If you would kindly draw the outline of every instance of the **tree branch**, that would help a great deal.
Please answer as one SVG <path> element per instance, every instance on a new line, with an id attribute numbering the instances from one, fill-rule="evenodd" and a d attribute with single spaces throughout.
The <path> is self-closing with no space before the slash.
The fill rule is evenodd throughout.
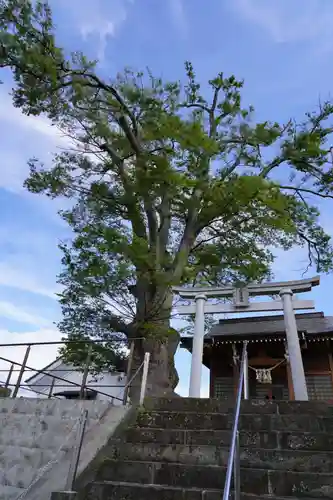
<path id="1" fill-rule="evenodd" d="M 160 253 L 165 253 L 169 237 L 169 232 L 171 224 L 171 214 L 170 210 L 171 206 L 171 201 L 169 196 L 167 192 L 166 192 L 162 199 L 160 206 L 159 205 L 158 210 L 160 217 L 160 224 L 158 230 L 159 245 Z"/>
<path id="2" fill-rule="evenodd" d="M 292 190 L 296 192 L 301 192 L 311 194 L 322 198 L 329 199 L 333 199 L 333 195 L 325 194 L 318 192 L 308 188 L 302 188 L 298 187 L 288 186 L 279 185 L 279 188 L 282 189 L 288 190 Z"/>
<path id="3" fill-rule="evenodd" d="M 206 112 L 209 114 L 210 112 L 210 108 L 200 103 L 182 103 L 180 107 L 183 108 L 194 108 L 201 109 L 201 110 Z"/>
<path id="4" fill-rule="evenodd" d="M 112 316 L 108 316 L 108 323 L 110 327 L 111 328 L 116 331 L 122 332 L 123 333 L 128 337 L 133 337 L 136 333 L 136 331 L 131 324 L 127 324 L 123 322 L 120 318 L 114 315 L 110 315 Z"/>
<path id="5" fill-rule="evenodd" d="M 264 167 L 259 175 L 261 177 L 266 178 L 271 171 L 282 164 L 285 160 L 285 158 L 284 158 L 280 156 L 277 157 L 265 167 Z"/>
<path id="6" fill-rule="evenodd" d="M 308 257 L 309 263 L 305 272 L 313 265 L 312 250 L 314 250 L 316 254 L 317 264 L 318 267 L 320 265 L 321 257 L 319 249 L 317 247 L 316 243 L 309 238 L 303 233 L 302 232 L 298 232 L 299 237 L 306 242 L 308 249 Z"/>
<path id="7" fill-rule="evenodd" d="M 184 268 L 186 264 L 191 247 L 195 240 L 195 232 L 196 214 L 196 210 L 190 213 L 190 218 L 187 220 L 184 232 L 179 245 L 173 262 L 172 269 L 172 278 L 175 282 L 179 281 L 182 275 Z"/>
<path id="8" fill-rule="evenodd" d="M 144 204 L 145 211 L 147 216 L 150 247 L 156 251 L 157 239 L 158 223 L 155 209 L 153 206 L 152 201 L 148 198 L 150 197 L 145 197 Z"/>
<path id="9" fill-rule="evenodd" d="M 211 138 L 216 135 L 217 123 L 216 125 L 215 116 L 215 112 L 218 101 L 218 96 L 221 89 L 221 86 L 217 86 L 214 92 L 212 105 L 210 109 L 209 110 L 209 120 L 210 126 L 209 135 Z"/>

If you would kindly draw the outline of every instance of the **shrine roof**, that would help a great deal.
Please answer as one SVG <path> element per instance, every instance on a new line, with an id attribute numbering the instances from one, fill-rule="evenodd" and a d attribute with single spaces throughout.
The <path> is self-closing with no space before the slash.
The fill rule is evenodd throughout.
<path id="1" fill-rule="evenodd" d="M 234 340 L 258 339 L 264 340 L 266 338 L 270 338 L 275 337 L 280 339 L 285 336 L 285 328 L 283 315 L 270 315 L 268 316 L 256 316 L 236 318 L 223 319 L 214 325 L 204 338 L 205 343 L 211 343 L 214 339 L 223 338 L 229 342 Z M 299 334 L 305 334 L 309 337 L 314 337 L 323 335 L 333 335 L 333 316 L 324 316 L 324 312 L 313 312 L 309 313 L 295 314 Z M 181 339 L 181 347 L 191 350 L 193 337 L 184 335 Z"/>
<path id="2" fill-rule="evenodd" d="M 258 316 L 224 319 L 214 325 L 205 337 L 205 339 L 224 336 L 251 336 L 260 335 L 258 336 L 285 334 L 284 315 L 270 315 L 268 316 Z M 312 312 L 308 313 L 296 314 L 296 321 L 299 333 L 305 333 L 311 335 L 333 333 L 333 316 L 329 316 L 325 317 L 323 312 Z"/>

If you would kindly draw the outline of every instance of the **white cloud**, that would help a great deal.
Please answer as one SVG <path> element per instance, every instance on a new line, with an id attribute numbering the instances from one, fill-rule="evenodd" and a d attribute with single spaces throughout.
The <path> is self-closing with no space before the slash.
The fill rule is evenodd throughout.
<path id="1" fill-rule="evenodd" d="M 8 86 L 2 85 L 0 88 L 0 122 L 2 138 L 1 164 L 0 167 L 0 186 L 12 192 L 19 192 L 23 191 L 23 184 L 29 173 L 29 169 L 27 163 L 28 159 L 34 156 L 39 158 L 46 163 L 51 162 L 52 155 L 59 148 L 69 147 L 71 141 L 44 116 L 37 117 L 24 115 L 19 109 L 13 106 Z M 13 141 L 14 136 L 18 141 Z"/>
<path id="2" fill-rule="evenodd" d="M 15 321 L 37 326 L 37 325 L 44 326 L 51 326 L 52 322 L 51 321 L 33 313 L 26 311 L 20 307 L 18 307 L 13 304 L 9 302 L 4 301 L 0 301 L 0 317 L 4 317 L 8 319 L 15 320 Z"/>
<path id="3" fill-rule="evenodd" d="M 11 126 L 13 126 L 25 129 L 25 133 L 35 133 L 43 135 L 45 140 L 49 140 L 55 145 L 60 145 L 66 142 L 68 145 L 68 138 L 65 137 L 59 129 L 52 125 L 50 121 L 44 116 L 28 116 L 22 113 L 20 109 L 13 106 L 11 96 L 10 97 L 8 87 L 4 85 L 0 87 L 0 119 L 2 123 Z"/>
<path id="4" fill-rule="evenodd" d="M 43 283 L 43 278 L 39 275 L 29 272 L 23 265 L 19 269 L 11 266 L 5 262 L 0 262 L 0 285 L 10 287 L 51 298 L 56 300 L 56 293 L 60 292 L 62 289 L 55 284 L 55 276 L 54 278 L 54 282 L 48 286 Z M 38 264 L 36 261 L 36 268 Z"/>
<path id="5" fill-rule="evenodd" d="M 188 24 L 184 7 L 183 0 L 169 0 L 169 4 L 172 17 L 174 25 L 176 26 L 180 34 L 185 38 L 188 34 Z"/>
<path id="6" fill-rule="evenodd" d="M 56 298 L 55 294 L 61 292 L 61 287 L 56 284 L 56 277 L 59 272 L 61 254 L 57 247 L 58 239 L 61 235 L 55 234 L 46 230 L 34 231 L 25 229 L 26 219 L 10 225 L 3 225 L 0 229 L 0 286 L 10 287 L 51 298 Z"/>
<path id="7" fill-rule="evenodd" d="M 91 36 L 97 39 L 97 57 L 101 63 L 104 58 L 105 52 L 107 45 L 108 39 L 116 36 L 120 28 L 127 19 L 129 9 L 134 0 L 96 0 L 93 2 L 90 0 L 71 0 L 71 2 L 63 0 L 57 0 L 56 6 L 62 5 L 62 7 L 66 12 L 66 16 L 71 17 L 72 25 L 76 26 L 81 35 L 85 39 Z"/>
<path id="8" fill-rule="evenodd" d="M 331 29 L 333 18 L 333 2 L 329 1 L 307 0 L 306 2 L 303 0 L 280 0 L 275 2 L 266 0 L 235 0 L 229 4 L 247 21 L 251 21 L 267 32 L 275 42 L 281 43 L 286 42 L 309 41 L 319 43 L 327 48 L 328 43 L 332 49 L 333 41 L 331 34 Z"/>

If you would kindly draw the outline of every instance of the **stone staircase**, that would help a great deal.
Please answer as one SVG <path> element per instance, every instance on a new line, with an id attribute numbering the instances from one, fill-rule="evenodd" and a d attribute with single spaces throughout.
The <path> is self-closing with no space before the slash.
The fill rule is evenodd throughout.
<path id="1" fill-rule="evenodd" d="M 214 400 L 179 399 L 148 400 L 144 410 L 140 410 L 135 425 L 127 429 L 121 438 L 111 440 L 104 453 L 105 457 L 98 467 L 93 481 L 78 494 L 80 500 L 221 500 L 224 486 L 233 419 L 233 403 Z M 240 426 L 241 456 L 241 485 L 242 497 L 249 500 L 260 497 L 323 498 L 333 498 L 333 406 L 320 403 L 292 402 L 243 401 L 241 409 Z"/>

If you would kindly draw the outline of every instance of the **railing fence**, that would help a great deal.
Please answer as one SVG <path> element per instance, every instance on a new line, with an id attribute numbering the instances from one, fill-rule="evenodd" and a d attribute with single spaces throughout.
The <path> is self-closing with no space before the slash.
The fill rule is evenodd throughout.
<path id="1" fill-rule="evenodd" d="M 104 341 L 77 341 L 43 342 L 8 344 L 0 344 L 0 355 L 1 353 L 1 348 L 26 348 L 23 357 L 22 361 L 4 356 L 0 356 L 0 360 L 8 366 L 8 368 L 0 368 L 0 373 L 4 373 L 5 377 L 0 377 L 0 398 L 9 395 L 13 398 L 19 397 L 19 393 L 33 393 L 48 398 L 62 398 L 55 393 L 55 389 L 72 389 L 70 397 L 74 398 L 74 390 L 77 389 L 77 399 L 88 399 L 89 395 L 98 394 L 104 398 L 110 399 L 112 403 L 127 404 L 130 386 L 142 368 L 142 377 L 144 381 L 139 391 L 146 391 L 149 357 L 148 352 L 133 377 L 131 373 L 132 369 L 133 357 L 134 341 L 142 339 L 132 339 L 131 345 L 127 362 L 127 367 L 125 375 L 125 384 L 114 383 L 108 384 L 96 382 L 92 383 L 87 380 L 91 372 L 91 365 L 93 349 L 93 344 L 97 344 Z M 65 369 L 57 368 L 34 368 L 29 362 L 33 348 L 43 346 L 47 347 L 67 344 L 76 343 L 90 344 L 87 357 L 82 367 L 78 368 L 71 366 Z M 51 378 L 50 382 L 47 378 L 47 383 L 25 383 L 24 378 L 28 372 L 30 375 L 30 380 L 35 375 L 44 375 Z M 68 379 L 60 372 L 69 372 L 73 375 L 75 372 L 82 373 L 82 377 L 76 381 Z M 102 371 L 99 375 L 102 379 L 111 374 L 116 375 L 116 372 L 110 372 Z M 121 376 L 119 371 L 117 377 Z M 141 402 L 143 392 L 140 396 Z M 114 340 L 120 342 L 118 338 Z"/>

